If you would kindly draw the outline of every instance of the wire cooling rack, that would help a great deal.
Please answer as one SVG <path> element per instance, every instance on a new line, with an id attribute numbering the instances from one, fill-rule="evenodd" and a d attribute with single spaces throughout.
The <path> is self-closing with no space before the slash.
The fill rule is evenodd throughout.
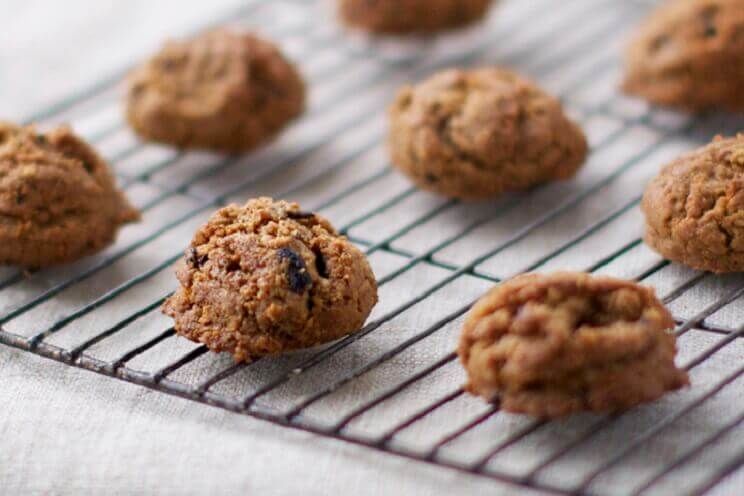
<path id="1" fill-rule="evenodd" d="M 322 23 L 312 1 L 249 2 L 230 22 L 257 28 L 281 43 L 288 54 L 299 63 L 311 87 L 311 105 L 305 116 L 276 142 L 247 157 L 182 152 L 137 141 L 122 121 L 120 75 L 53 107 L 35 119 L 44 124 L 70 122 L 110 160 L 127 194 L 143 211 L 143 222 L 123 229 L 116 244 L 99 255 L 67 266 L 27 275 L 7 268 L 0 272 L 0 342 L 65 363 L 192 400 L 391 453 L 536 490 L 560 494 L 744 494 L 744 410 L 741 399 L 744 388 L 744 277 L 703 274 L 666 262 L 643 245 L 638 202 L 645 182 L 668 160 L 720 133 L 733 134 L 742 123 L 731 117 L 711 115 L 694 118 L 654 108 L 618 94 L 619 54 L 628 32 L 647 12 L 642 3 L 605 0 L 566 0 L 557 7 L 553 0 L 504 1 L 486 26 L 425 42 L 370 41 L 340 32 L 332 19 Z M 463 374 L 453 352 L 462 318 L 471 303 L 491 285 L 521 272 L 559 269 L 583 270 L 635 279 L 653 286 L 676 316 L 680 364 L 691 372 L 693 388 L 619 415 L 581 415 L 553 423 L 510 415 L 462 392 Z M 362 331 L 324 347 L 238 365 L 176 335 L 158 308 L 176 284 L 172 269 L 194 231 L 219 205 L 259 195 L 296 200 L 328 217 L 368 254 L 379 280 L 381 301 Z M 573 181 L 546 185 L 487 204 L 464 204 L 418 191 L 390 168 L 384 148 L 384 108 L 400 84 L 418 79 L 449 65 L 501 64 L 525 73 L 562 98 L 569 112 L 585 126 L 593 149 L 587 165 Z"/>

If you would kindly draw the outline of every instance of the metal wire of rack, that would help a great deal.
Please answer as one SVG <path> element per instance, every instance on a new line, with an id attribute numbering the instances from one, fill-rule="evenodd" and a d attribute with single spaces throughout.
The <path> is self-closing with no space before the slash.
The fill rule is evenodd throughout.
<path id="1" fill-rule="evenodd" d="M 559 494 L 703 494 L 721 487 L 724 478 L 742 478 L 744 413 L 740 405 L 744 325 L 744 279 L 739 276 L 716 277 L 669 264 L 646 248 L 640 239 L 638 205 L 641 188 L 663 162 L 719 133 L 732 134 L 741 121 L 714 115 L 692 118 L 647 106 L 617 95 L 618 53 L 625 33 L 645 14 L 640 4 L 601 0 L 566 0 L 558 10 L 547 0 L 505 2 L 488 26 L 416 47 L 405 62 L 388 60 L 382 46 L 369 41 L 349 49 L 332 23 L 312 23 L 312 4 L 290 0 L 271 2 L 252 1 L 232 21 L 262 28 L 300 62 L 311 87 L 311 106 L 305 118 L 274 143 L 249 157 L 225 157 L 204 153 L 184 153 L 137 141 L 120 119 L 118 80 L 111 79 L 37 116 L 45 124 L 68 120 L 112 162 L 122 185 L 144 213 L 142 224 L 125 228 L 116 244 L 100 255 L 72 265 L 28 275 L 8 268 L 0 272 L 0 342 L 58 361 L 177 396 L 393 454 L 524 487 Z M 583 416 L 558 423 L 514 417 L 463 393 L 453 345 L 461 318 L 481 291 L 517 273 L 565 268 L 629 277 L 654 286 L 675 315 L 682 365 L 691 372 L 694 388 L 632 411 L 608 416 Z M 217 206 L 260 194 L 297 200 L 327 216 L 368 254 L 379 279 L 381 302 L 363 329 L 326 347 L 240 365 L 178 338 L 158 309 L 175 285 L 171 270 L 195 228 Z M 488 204 L 465 204 L 420 193 L 392 171 L 383 153 L 384 118 L 379 111 L 397 86 L 447 66 L 485 63 L 514 66 L 557 94 L 589 133 L 594 154 L 575 181 L 544 186 Z"/>

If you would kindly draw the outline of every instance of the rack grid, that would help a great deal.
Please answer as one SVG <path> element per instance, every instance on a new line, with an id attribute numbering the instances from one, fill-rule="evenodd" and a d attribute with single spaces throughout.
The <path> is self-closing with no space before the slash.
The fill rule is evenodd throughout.
<path id="1" fill-rule="evenodd" d="M 123 187 L 143 212 L 143 222 L 123 229 L 116 244 L 99 255 L 65 267 L 27 274 L 11 269 L 0 269 L 0 342 L 71 365 L 167 393 L 276 423 L 526 488 L 558 494 L 704 494 L 742 483 L 744 411 L 741 406 L 744 346 L 744 276 L 712 276 L 666 262 L 643 245 L 638 204 L 643 186 L 664 162 L 718 134 L 734 134 L 743 123 L 735 117 L 710 114 L 695 118 L 648 106 L 617 93 L 621 48 L 628 32 L 648 11 L 644 3 L 607 0 L 565 0 L 558 9 L 549 0 L 503 1 L 485 26 L 424 42 L 375 41 L 341 32 L 331 19 L 319 23 L 316 2 L 252 0 L 228 22 L 259 29 L 278 41 L 300 65 L 311 87 L 311 104 L 305 116 L 278 140 L 248 157 L 227 157 L 206 153 L 186 153 L 137 141 L 122 121 L 120 73 L 34 117 L 45 126 L 68 121 L 110 160 Z M 452 352 L 461 320 L 476 297 L 494 284 L 519 273 L 561 268 L 628 277 L 653 286 L 675 315 L 681 363 L 691 373 L 693 388 L 619 415 L 582 415 L 556 423 L 509 415 L 463 393 L 463 375 Z M 174 288 L 173 268 L 196 227 L 218 206 L 260 195 L 296 200 L 326 216 L 367 253 L 378 277 L 382 300 L 362 330 L 325 347 L 239 364 L 177 337 L 158 307 Z M 516 68 L 562 98 L 568 110 L 587 129 L 593 156 L 575 180 L 541 187 L 485 205 L 443 199 L 418 191 L 389 168 L 384 149 L 384 107 L 398 86 L 451 65 L 497 64 Z"/>

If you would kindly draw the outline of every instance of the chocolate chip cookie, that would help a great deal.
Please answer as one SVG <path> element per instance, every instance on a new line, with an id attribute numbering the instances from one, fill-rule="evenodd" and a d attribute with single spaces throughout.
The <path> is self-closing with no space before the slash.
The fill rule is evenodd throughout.
<path id="1" fill-rule="evenodd" d="M 428 33 L 466 26 L 484 18 L 492 4 L 493 0 L 338 0 L 338 12 L 342 20 L 350 26 L 377 33 L 399 34 L 414 33 Z"/>
<path id="2" fill-rule="evenodd" d="M 389 144 L 394 165 L 422 189 L 461 199 L 479 199 L 496 196 L 504 192 L 525 190 L 540 183 L 572 177 L 585 160 L 588 146 L 585 136 L 579 127 L 565 116 L 561 104 L 530 81 L 512 72 L 496 68 L 483 68 L 471 70 L 446 70 L 416 86 L 404 88 L 398 95 L 390 110 Z"/>
<path id="3" fill-rule="evenodd" d="M 28 268 L 40 268 L 73 261 L 101 250 L 112 242 L 120 225 L 139 219 L 139 214 L 116 188 L 114 179 L 106 163 L 93 149 L 66 127 L 61 127 L 46 133 L 39 133 L 33 126 L 21 127 L 8 123 L 0 123 L 0 265 L 13 265 Z"/>
<path id="4" fill-rule="evenodd" d="M 155 56 L 130 75 L 126 106 L 128 121 L 137 133 L 146 139 L 185 148 L 201 148 L 234 153 L 249 151 L 275 137 L 289 122 L 302 113 L 305 99 L 304 84 L 297 70 L 272 43 L 251 34 L 240 34 L 223 29 L 210 32 L 186 41 L 171 41 Z"/>
<path id="5" fill-rule="evenodd" d="M 626 92 L 643 97 L 654 103 L 696 111 L 711 108 L 720 108 L 744 113 L 744 14 L 744 5 L 741 0 L 688 0 L 684 1 L 668 1 L 652 14 L 642 27 L 631 44 L 627 54 L 627 70 L 624 86 Z"/>
<path id="6" fill-rule="evenodd" d="M 683 156 L 664 167 L 660 173 L 648 186 L 643 197 L 642 208 L 646 218 L 646 242 L 664 257 L 697 269 L 721 273 L 744 271 L 744 133 L 736 137 L 726 139 L 718 137 L 711 144 Z"/>
<path id="7" fill-rule="evenodd" d="M 547 275 L 532 274 L 522 275 L 500 285 L 481 298 L 466 318 L 459 345 L 459 356 L 468 374 L 467 391 L 491 401 L 499 401 L 503 410 L 546 418 L 554 418 L 581 411 L 620 411 L 650 401 L 689 383 L 687 373 L 675 367 L 676 344 L 674 335 L 669 332 L 675 326 L 672 317 L 655 296 L 653 290 L 628 281 L 579 273 L 560 272 Z"/>
<path id="8" fill-rule="evenodd" d="M 175 329 L 178 334 L 204 344 L 214 351 L 231 353 L 237 361 L 313 346 L 337 339 L 359 329 L 377 301 L 377 289 L 374 275 L 364 255 L 345 238 L 339 235 L 326 219 L 312 213 L 302 211 L 297 204 L 265 198 L 249 200 L 244 206 L 231 205 L 220 210 L 196 233 L 176 274 L 182 286 L 163 306 L 163 312 L 175 319 Z"/>

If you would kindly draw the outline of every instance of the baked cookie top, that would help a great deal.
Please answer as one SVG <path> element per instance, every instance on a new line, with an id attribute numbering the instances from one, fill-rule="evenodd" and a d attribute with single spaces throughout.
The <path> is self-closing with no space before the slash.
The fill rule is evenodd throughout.
<path id="1" fill-rule="evenodd" d="M 627 52 L 626 77 L 623 86 L 626 92 L 644 97 L 654 103 L 692 110 L 701 110 L 709 108 L 721 108 L 739 112 L 744 111 L 744 15 L 744 6 L 740 0 L 687 0 L 683 1 L 667 1 L 650 16 L 637 33 Z"/>
<path id="2" fill-rule="evenodd" d="M 572 177 L 585 160 L 588 146 L 582 130 L 565 116 L 560 102 L 547 94 L 530 81 L 512 72 L 497 68 L 482 68 L 470 70 L 446 70 L 415 86 L 403 88 L 390 108 L 389 142 L 393 163 L 421 188 L 455 198 L 476 199 L 496 196 L 504 192 L 524 190 L 542 182 Z"/>
<path id="3" fill-rule="evenodd" d="M 177 274 L 181 287 L 163 306 L 164 313 L 174 318 L 176 333 L 205 344 L 214 351 L 231 353 L 239 361 L 316 345 L 337 339 L 360 328 L 377 301 L 377 289 L 374 275 L 364 255 L 347 240 L 336 232 L 326 219 L 312 213 L 302 211 L 297 204 L 265 198 L 249 200 L 244 206 L 231 205 L 220 210 L 196 233 Z"/>
<path id="4" fill-rule="evenodd" d="M 290 121 L 303 112 L 305 97 L 304 83 L 296 69 L 273 44 L 252 34 L 240 34 L 222 28 L 185 41 L 170 41 L 153 57 L 130 75 L 127 97 L 127 117 L 133 128 L 145 139 L 162 142 L 185 148 L 204 148 L 228 152 L 238 152 L 250 150 L 270 140 Z"/>
<path id="5" fill-rule="evenodd" d="M 93 149 L 66 127 L 60 127 L 47 133 L 39 133 L 34 126 L 24 127 L 0 122 L 0 264 L 36 268 L 69 262 L 98 251 L 112 242 L 120 225 L 139 219 L 139 214 L 116 188 L 114 179 L 106 163 Z"/>
<path id="6" fill-rule="evenodd" d="M 674 366 L 675 338 L 669 331 L 675 327 L 670 314 L 656 298 L 652 290 L 632 282 L 580 273 L 559 272 L 547 275 L 529 274 L 517 277 L 496 287 L 477 302 L 464 323 L 458 353 L 469 377 L 467 390 L 490 401 L 500 401 L 503 410 L 530 414 L 539 417 L 556 417 L 580 411 L 610 411 L 626 409 L 642 402 L 649 401 L 688 383 L 687 374 Z"/>
<path id="7" fill-rule="evenodd" d="M 711 144 L 684 155 L 663 168 L 659 175 L 647 186 L 642 203 L 642 209 L 646 218 L 646 242 L 665 257 L 696 269 L 717 272 L 733 272 L 744 271 L 744 133 L 736 137 L 725 139 L 719 136 Z"/>
<path id="8" fill-rule="evenodd" d="M 348 25 L 372 32 L 394 34 L 428 33 L 461 27 L 482 19 L 494 2 L 490 0 L 338 0 L 338 10 L 340 18 Z"/>

